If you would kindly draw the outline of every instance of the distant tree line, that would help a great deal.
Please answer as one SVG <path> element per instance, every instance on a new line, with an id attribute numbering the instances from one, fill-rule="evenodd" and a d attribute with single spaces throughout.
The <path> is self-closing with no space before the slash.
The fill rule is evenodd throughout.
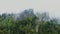
<path id="1" fill-rule="evenodd" d="M 49 15 L 48 15 L 45 13 L 41 14 L 37 14 L 37 16 L 34 14 L 32 9 L 28 10 L 25 10 L 23 13 L 19 14 L 21 16 L 17 17 L 16 16 L 18 15 L 10 14 L 5 14 L 5 13 L 1 15 L 0 16 L 0 34 L 60 34 L 60 23 L 59 25 L 56 19 L 49 19 Z M 15 21 L 15 19 L 16 19 L 16 20 Z"/>

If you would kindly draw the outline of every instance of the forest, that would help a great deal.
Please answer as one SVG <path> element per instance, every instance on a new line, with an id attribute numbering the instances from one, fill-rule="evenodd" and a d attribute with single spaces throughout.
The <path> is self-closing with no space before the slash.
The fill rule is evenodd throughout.
<path id="1" fill-rule="evenodd" d="M 26 9 L 28 10 L 24 10 L 22 13 L 18 14 L 10 14 L 4 13 L 0 15 L 0 34 L 60 34 L 60 27 L 59 20 L 55 18 L 50 19 L 49 15 L 46 13 L 38 14 L 40 13 L 34 14 L 34 13 L 33 9 Z"/>

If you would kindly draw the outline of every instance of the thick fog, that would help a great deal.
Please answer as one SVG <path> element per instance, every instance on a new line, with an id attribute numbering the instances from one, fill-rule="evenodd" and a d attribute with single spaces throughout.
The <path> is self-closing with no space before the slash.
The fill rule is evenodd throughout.
<path id="1" fill-rule="evenodd" d="M 35 13 L 36 11 L 41 12 L 48 12 L 51 18 L 52 17 L 58 17 L 56 18 L 60 17 L 60 6 L 59 8 L 60 4 L 60 0 L 0 0 L 0 14 L 5 13 L 18 13 L 24 10 L 25 9 L 33 8 L 35 11 L 36 9 Z"/>

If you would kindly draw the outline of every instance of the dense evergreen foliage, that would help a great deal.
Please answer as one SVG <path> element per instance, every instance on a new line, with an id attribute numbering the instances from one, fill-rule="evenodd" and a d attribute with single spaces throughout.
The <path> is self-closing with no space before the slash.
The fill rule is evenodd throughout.
<path id="1" fill-rule="evenodd" d="M 53 20 L 54 19 L 50 20 L 46 20 L 48 21 L 43 20 L 39 21 L 39 18 L 36 16 L 35 15 L 30 17 L 30 16 L 25 17 L 23 20 L 16 20 L 16 22 L 12 16 L 8 17 L 10 18 L 6 17 L 6 15 L 5 14 L 1 15 L 0 16 L 0 34 L 60 34 L 60 23 L 59 25 L 55 19 Z M 36 31 L 36 27 L 39 23 L 39 27 L 37 28 L 38 32 Z M 54 22 L 54 20 L 55 20 L 55 21 Z"/>

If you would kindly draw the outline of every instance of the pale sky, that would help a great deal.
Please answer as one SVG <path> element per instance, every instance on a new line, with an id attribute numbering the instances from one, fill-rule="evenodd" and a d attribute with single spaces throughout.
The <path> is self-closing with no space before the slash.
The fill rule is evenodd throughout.
<path id="1" fill-rule="evenodd" d="M 60 17 L 60 0 L 0 0 L 0 14 L 6 12 L 4 13 L 8 12 L 6 13 L 12 13 L 12 12 L 16 13 L 25 9 L 34 8 L 34 10 L 38 10 L 38 12 L 45 12 L 43 11 L 49 12 L 49 13 L 51 17 L 55 16 L 56 17 Z"/>

